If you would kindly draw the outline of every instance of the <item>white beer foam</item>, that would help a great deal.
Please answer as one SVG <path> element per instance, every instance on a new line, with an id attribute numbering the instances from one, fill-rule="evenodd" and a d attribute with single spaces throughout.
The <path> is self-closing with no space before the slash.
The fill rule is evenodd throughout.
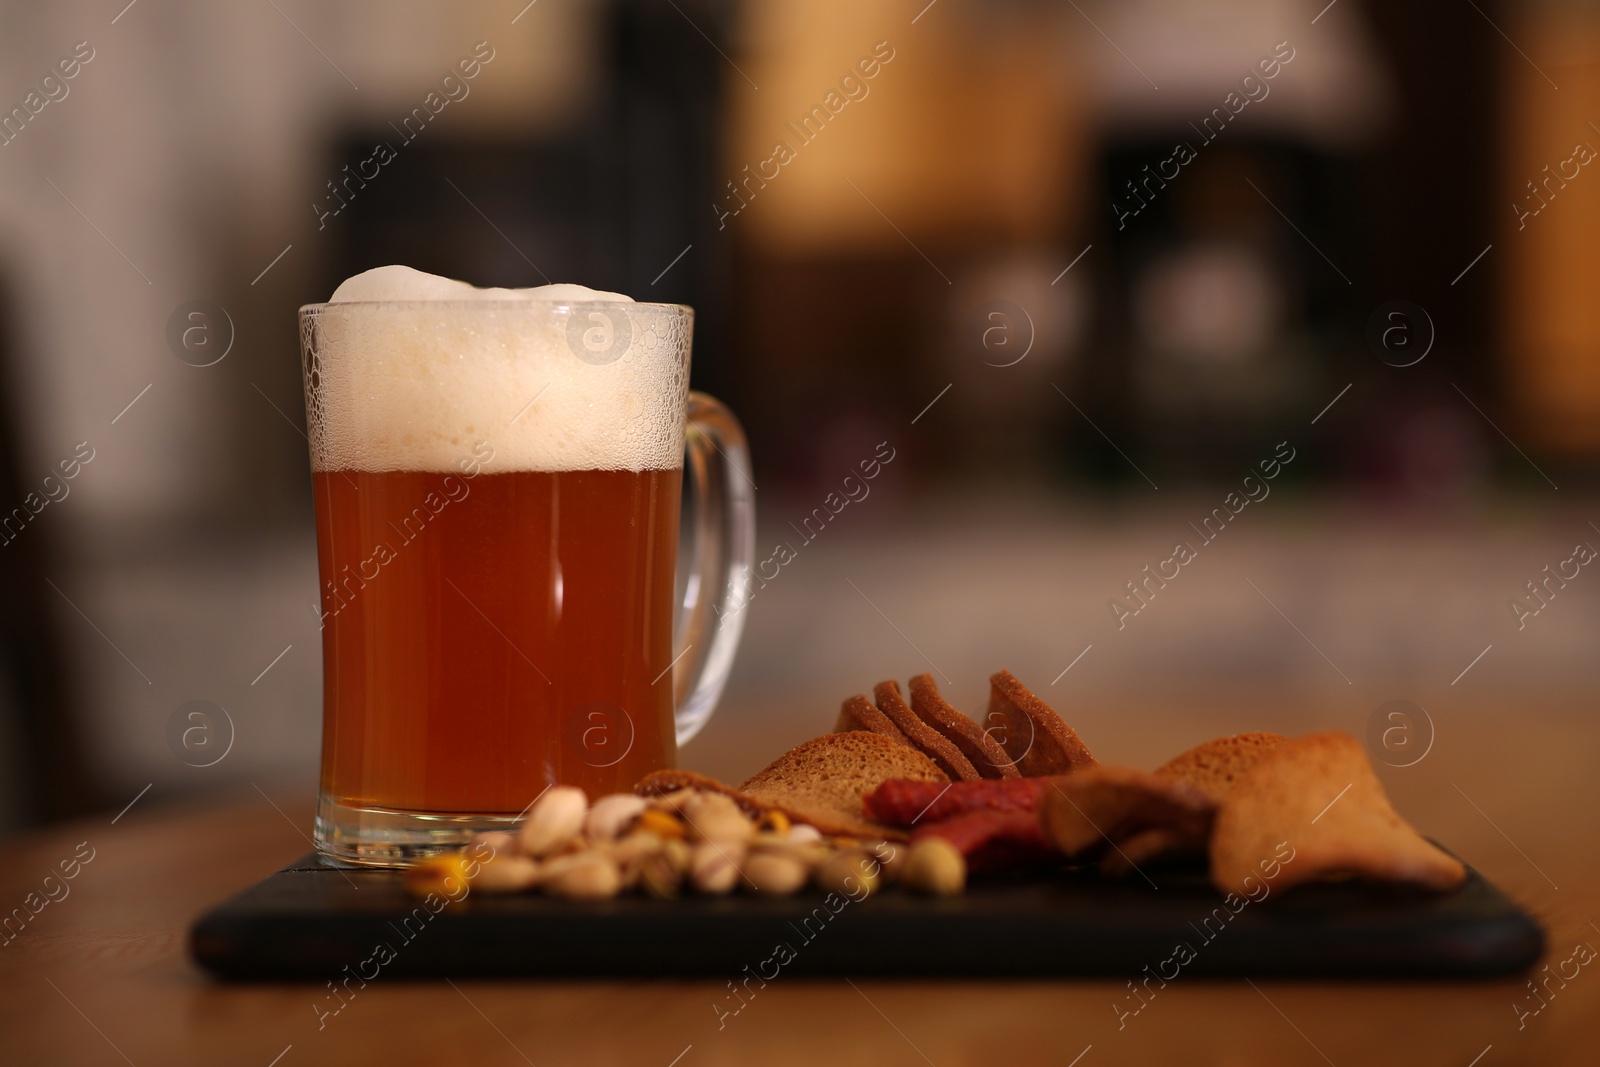
<path id="1" fill-rule="evenodd" d="M 544 301 L 548 302 L 605 301 L 632 303 L 632 298 L 622 294 L 600 291 L 574 284 L 556 284 L 526 288 L 480 288 L 465 282 L 434 275 L 401 265 L 391 265 L 372 269 L 351 277 L 340 284 L 329 299 L 329 303 L 368 301 Z"/>
<path id="2" fill-rule="evenodd" d="M 313 470 L 454 471 L 486 441 L 495 457 L 482 465 L 485 471 L 674 470 L 682 466 L 691 316 L 681 309 L 651 305 L 584 307 L 586 302 L 632 305 L 630 297 L 569 284 L 522 289 L 484 289 L 400 266 L 387 266 L 348 278 L 302 328 L 310 375 L 308 405 Z"/>

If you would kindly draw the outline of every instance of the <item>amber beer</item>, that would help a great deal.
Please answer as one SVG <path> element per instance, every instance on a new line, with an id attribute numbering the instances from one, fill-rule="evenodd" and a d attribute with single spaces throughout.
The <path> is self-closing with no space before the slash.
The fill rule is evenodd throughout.
<path id="1" fill-rule="evenodd" d="M 324 856 L 357 863 L 403 864 L 463 843 L 483 830 L 506 829 L 551 784 L 579 785 L 592 797 L 629 789 L 645 774 L 675 764 L 677 744 L 702 728 L 727 679 L 744 614 L 728 607 L 747 593 L 754 532 L 746 449 L 736 419 L 714 399 L 688 390 L 692 309 L 639 302 L 574 286 L 487 291 L 401 267 L 385 267 L 348 279 L 328 303 L 301 308 L 300 321 L 319 560 L 324 689 L 323 761 L 314 841 Z M 686 490 L 693 510 L 681 603 L 676 599 L 680 496 Z"/>
<path id="2" fill-rule="evenodd" d="M 325 650 L 323 794 L 349 807 L 444 813 L 517 813 L 552 781 L 583 786 L 592 797 L 626 789 L 650 770 L 671 765 L 675 754 L 671 666 L 681 470 L 490 471 L 480 456 L 461 472 L 323 470 L 314 473 Z"/>

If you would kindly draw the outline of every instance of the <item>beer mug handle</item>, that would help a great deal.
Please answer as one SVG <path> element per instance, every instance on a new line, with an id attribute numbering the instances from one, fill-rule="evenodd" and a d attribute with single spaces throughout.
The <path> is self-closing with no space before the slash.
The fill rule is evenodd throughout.
<path id="1" fill-rule="evenodd" d="M 728 678 L 744 624 L 744 612 L 750 597 L 750 579 L 755 540 L 754 491 L 746 438 L 736 418 L 722 403 L 705 393 L 689 392 L 686 435 L 686 472 L 693 497 L 689 544 L 684 547 L 690 562 L 678 623 L 673 675 L 677 742 L 683 745 L 700 731 L 711 716 Z"/>

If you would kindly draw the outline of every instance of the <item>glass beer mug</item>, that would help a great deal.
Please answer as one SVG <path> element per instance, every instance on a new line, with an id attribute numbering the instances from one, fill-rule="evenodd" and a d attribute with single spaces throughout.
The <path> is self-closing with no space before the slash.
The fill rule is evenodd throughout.
<path id="1" fill-rule="evenodd" d="M 468 290 L 475 299 L 346 301 L 303 307 L 300 319 L 317 528 L 324 669 L 324 725 L 316 846 L 324 856 L 353 863 L 402 864 L 466 841 L 476 832 L 506 828 L 553 782 L 581 786 L 593 797 L 629 789 L 644 773 L 674 765 L 677 747 L 705 725 L 725 683 L 740 634 L 753 546 L 753 506 L 745 440 L 736 419 L 717 400 L 688 390 L 693 312 L 687 306 L 626 302 L 564 285 L 488 299 L 493 290 Z M 686 460 L 692 499 L 685 590 L 677 596 L 681 496 Z"/>

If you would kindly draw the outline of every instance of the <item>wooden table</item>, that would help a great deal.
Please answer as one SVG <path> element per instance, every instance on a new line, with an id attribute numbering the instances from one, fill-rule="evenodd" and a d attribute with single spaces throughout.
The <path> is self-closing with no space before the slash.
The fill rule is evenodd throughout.
<path id="1" fill-rule="evenodd" d="M 1278 1064 L 1590 1064 L 1600 1061 L 1600 960 L 1563 985 L 1552 977 L 1542 1011 L 1519 1022 L 1515 1005 L 1536 1006 L 1523 979 L 1475 983 L 1173 982 L 1120 1030 L 1111 1004 L 1127 993 L 1121 982 L 775 981 L 718 1029 L 716 1009 L 728 990 L 714 982 L 374 982 L 319 1029 L 317 1007 L 327 990 L 313 983 L 230 987 L 210 981 L 186 959 L 184 931 L 198 912 L 306 852 L 311 803 L 307 783 L 264 783 L 242 795 L 185 802 L 146 797 L 113 823 L 112 814 L 11 842 L 0 878 L 0 907 L 19 907 L 61 860 L 94 850 L 61 900 L 45 905 L 0 952 L 0 1063 L 301 1065 L 306 1064 L 613 1064 L 642 1067 L 760 1064 L 888 1065 L 1273 1063 Z M 1600 734 L 1591 699 L 1575 699 L 1511 714 L 1501 702 L 1454 709 L 1435 752 L 1417 767 L 1382 772 L 1401 812 L 1461 853 L 1548 924 L 1552 963 L 1568 958 L 1578 943 L 1600 946 L 1600 824 L 1594 785 Z M 1228 712 L 1137 720 L 1137 737 L 1203 738 Z M 596 946 L 596 951 L 627 952 L 627 945 Z M 1124 751 L 1145 745 L 1130 732 Z"/>

